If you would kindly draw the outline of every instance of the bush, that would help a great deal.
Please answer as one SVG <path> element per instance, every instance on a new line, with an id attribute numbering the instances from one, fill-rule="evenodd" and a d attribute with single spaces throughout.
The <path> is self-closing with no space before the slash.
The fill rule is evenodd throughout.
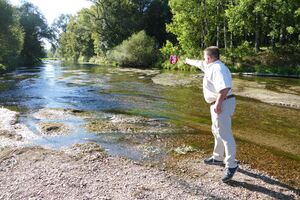
<path id="1" fill-rule="evenodd" d="M 174 46 L 171 42 L 167 40 L 165 45 L 160 49 L 160 51 L 162 55 L 160 63 L 164 69 L 173 70 L 190 71 L 194 71 L 198 70 L 196 68 L 189 65 L 184 64 L 184 61 L 186 57 L 188 57 L 187 55 L 183 53 L 183 52 L 178 46 Z M 175 55 L 179 56 L 179 61 L 175 64 L 170 64 L 169 59 L 171 55 Z"/>
<path id="2" fill-rule="evenodd" d="M 173 43 L 172 43 L 168 40 L 167 40 L 165 45 L 160 49 L 160 51 L 165 59 L 168 59 L 170 55 L 181 55 L 182 53 L 182 52 L 179 48 L 178 46 L 174 46 Z"/>
<path id="3" fill-rule="evenodd" d="M 228 48 L 226 52 L 224 52 L 224 56 L 223 60 L 227 63 L 234 65 L 243 61 L 243 59 L 244 59 L 250 56 L 250 57 L 255 55 L 255 51 L 254 50 L 251 46 L 251 43 L 246 41 L 242 43 L 242 44 L 235 48 L 229 49 Z"/>
<path id="4" fill-rule="evenodd" d="M 89 59 L 89 63 L 101 65 L 113 65 L 113 63 L 108 60 L 107 59 L 106 57 L 102 56 L 94 56 Z"/>
<path id="5" fill-rule="evenodd" d="M 6 66 L 0 63 L 0 73 L 6 70 Z"/>
<path id="6" fill-rule="evenodd" d="M 141 31 L 131 36 L 126 40 L 124 40 L 121 44 L 117 46 L 110 52 L 109 52 L 107 56 L 109 60 L 117 62 L 119 66 L 138 67 L 148 67 L 154 65 L 154 64 L 157 60 L 158 53 L 155 47 L 155 43 L 154 39 L 146 35 L 145 31 Z"/>

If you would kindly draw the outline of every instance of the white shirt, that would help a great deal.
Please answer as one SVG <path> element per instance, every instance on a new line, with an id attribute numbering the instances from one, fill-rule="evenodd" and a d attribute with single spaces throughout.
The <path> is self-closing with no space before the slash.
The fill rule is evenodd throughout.
<path id="1" fill-rule="evenodd" d="M 231 88 L 228 92 L 227 96 L 232 94 L 232 77 L 230 72 L 228 68 L 219 60 L 216 61 L 207 65 L 204 61 L 196 60 L 186 59 L 187 64 L 189 64 L 199 68 L 200 69 L 204 72 L 203 83 L 203 91 L 204 97 L 206 102 L 209 103 L 215 102 L 220 91 L 226 88 Z"/>

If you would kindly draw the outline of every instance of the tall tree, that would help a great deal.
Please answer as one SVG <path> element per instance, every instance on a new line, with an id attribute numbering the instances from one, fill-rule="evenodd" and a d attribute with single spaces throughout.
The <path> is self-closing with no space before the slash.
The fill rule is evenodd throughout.
<path id="1" fill-rule="evenodd" d="M 41 60 L 41 58 L 45 56 L 45 52 L 43 48 L 43 43 L 42 39 L 45 38 L 51 39 L 52 35 L 51 30 L 49 29 L 44 16 L 40 13 L 37 7 L 30 3 L 26 2 L 18 9 L 19 11 L 20 19 L 20 23 L 25 33 L 24 44 L 23 48 L 21 52 L 21 60 L 22 64 L 27 65 L 33 65 L 38 64 Z"/>
<path id="2" fill-rule="evenodd" d="M 168 34 L 166 30 L 166 24 L 171 22 L 172 14 L 170 11 L 170 7 L 168 5 L 168 1 L 166 0 L 152 0 L 145 11 L 144 16 L 143 25 L 144 29 L 148 35 L 154 37 L 158 43 L 158 46 L 161 47 L 164 45 L 167 39 L 172 40 L 172 35 Z"/>
<path id="3" fill-rule="evenodd" d="M 54 51 L 56 50 L 59 44 L 59 39 L 61 34 L 66 32 L 67 31 L 67 27 L 69 20 L 71 16 L 71 15 L 66 14 L 62 14 L 57 18 L 55 19 L 51 26 L 51 27 L 53 33 L 52 42 L 51 40 L 52 50 Z"/>
<path id="4" fill-rule="evenodd" d="M 0 66 L 1 64 L 5 66 L 15 65 L 17 61 L 17 59 L 23 47 L 24 35 L 23 31 L 19 23 L 15 8 L 14 8 L 5 0 L 0 0 L 0 11 L 1 9 L 0 16 Z"/>
<path id="5" fill-rule="evenodd" d="M 93 26 L 93 36 L 95 44 L 95 51 L 98 55 L 105 54 L 110 49 L 121 43 L 124 39 L 128 38 L 131 34 L 139 29 L 140 19 L 137 14 L 136 5 L 130 1 L 126 0 L 91 0 L 94 4 L 88 12 L 91 17 L 91 22 Z M 141 5 L 137 9 L 142 9 Z"/>
<path id="6" fill-rule="evenodd" d="M 274 0 L 270 1 L 264 0 L 236 0 L 226 11 L 226 15 L 228 19 L 228 24 L 230 31 L 234 33 L 235 36 L 239 37 L 240 41 L 246 40 L 247 41 L 252 41 L 257 52 L 261 45 L 269 46 L 270 44 L 274 46 L 276 42 L 280 42 L 281 45 L 292 42 L 297 41 L 297 32 L 295 28 L 299 22 L 299 17 L 297 23 L 297 17 L 295 17 L 296 10 L 300 7 L 300 1 L 286 0 Z"/>
<path id="7" fill-rule="evenodd" d="M 86 13 L 87 9 L 83 9 L 75 16 L 70 17 L 69 22 L 66 28 L 66 31 L 61 33 L 59 44 L 59 54 L 64 58 L 71 61 L 76 62 L 81 55 L 86 60 L 87 60 L 94 55 L 94 49 L 92 35 L 92 29 L 90 25 L 91 20 L 89 15 Z"/>
<path id="8" fill-rule="evenodd" d="M 167 30 L 177 36 L 178 44 L 183 50 L 186 54 L 195 56 L 199 54 L 201 48 L 211 45 L 221 45 L 221 38 L 220 36 L 222 31 L 220 28 L 223 22 L 221 20 L 224 13 L 224 1 L 216 0 L 204 0 L 200 1 L 196 0 L 187 1 L 181 0 L 169 0 L 169 4 L 171 11 L 173 15 L 172 22 L 167 25 Z"/>

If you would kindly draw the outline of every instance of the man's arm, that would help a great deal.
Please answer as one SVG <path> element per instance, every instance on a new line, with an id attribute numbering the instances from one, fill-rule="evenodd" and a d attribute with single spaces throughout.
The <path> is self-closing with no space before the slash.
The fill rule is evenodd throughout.
<path id="1" fill-rule="evenodd" d="M 215 106 L 214 108 L 214 112 L 218 114 L 220 114 L 222 111 L 221 107 L 223 102 L 227 95 L 230 89 L 231 88 L 226 88 L 222 90 L 218 93 L 218 95 L 216 101 L 214 105 Z"/>
<path id="2" fill-rule="evenodd" d="M 205 61 L 199 60 L 194 60 L 187 58 L 186 58 L 184 62 L 186 64 L 188 64 L 196 67 L 200 69 L 204 72 L 205 70 Z"/>

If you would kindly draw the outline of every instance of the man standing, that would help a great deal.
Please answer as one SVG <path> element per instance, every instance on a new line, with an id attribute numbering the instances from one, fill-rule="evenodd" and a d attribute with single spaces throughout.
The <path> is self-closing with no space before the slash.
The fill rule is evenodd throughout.
<path id="1" fill-rule="evenodd" d="M 203 91 L 206 102 L 210 104 L 210 109 L 212 124 L 212 132 L 215 140 L 214 149 L 212 157 L 205 159 L 203 163 L 211 165 L 223 165 L 225 162 L 225 172 L 222 181 L 227 182 L 231 180 L 238 168 L 238 165 L 235 159 L 236 153 L 236 144 L 232 132 L 231 125 L 231 121 L 235 108 L 236 101 L 234 96 L 232 93 L 232 80 L 230 71 L 219 59 L 219 51 L 218 47 L 212 46 L 204 49 L 204 61 L 187 59 L 186 58 L 185 63 L 200 68 L 204 72 L 203 83 Z M 223 158 L 225 153 L 225 159 Z"/>

